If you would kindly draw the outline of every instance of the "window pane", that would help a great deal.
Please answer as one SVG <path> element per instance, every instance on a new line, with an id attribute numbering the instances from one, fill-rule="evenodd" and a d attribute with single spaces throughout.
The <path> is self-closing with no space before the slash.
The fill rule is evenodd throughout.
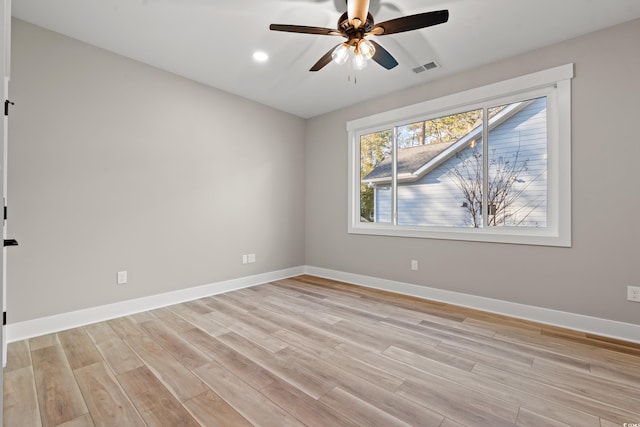
<path id="1" fill-rule="evenodd" d="M 495 117 L 490 124 L 488 136 L 488 225 L 493 226 L 528 227 L 547 227 L 547 110 L 546 97 L 489 108 L 489 115 Z"/>
<path id="2" fill-rule="evenodd" d="M 475 198 L 481 198 L 482 174 L 482 150 L 480 142 L 482 134 L 482 110 L 475 110 L 409 124 L 398 127 L 398 159 L 397 163 L 398 183 L 397 195 L 398 201 L 398 225 L 417 226 L 468 227 L 480 225 L 470 213 L 476 206 Z M 478 160 L 481 169 L 474 169 Z"/>
<path id="3" fill-rule="evenodd" d="M 360 234 L 570 247 L 571 243 L 571 91 L 574 64 L 566 65 L 412 105 L 347 122 L 349 138 L 349 233 Z"/>
<path id="4" fill-rule="evenodd" d="M 391 223 L 392 199 L 391 183 L 392 173 L 392 138 L 393 134 L 391 130 L 386 130 L 363 135 L 360 139 L 360 222 L 378 222 Z"/>

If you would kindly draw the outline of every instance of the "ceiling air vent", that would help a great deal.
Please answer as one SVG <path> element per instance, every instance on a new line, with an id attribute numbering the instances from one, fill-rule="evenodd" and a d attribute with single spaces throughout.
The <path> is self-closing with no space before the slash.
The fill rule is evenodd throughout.
<path id="1" fill-rule="evenodd" d="M 417 74 L 422 72 L 425 71 L 437 68 L 440 66 L 434 61 L 432 61 L 425 64 L 419 66 L 413 69 L 413 72 Z"/>

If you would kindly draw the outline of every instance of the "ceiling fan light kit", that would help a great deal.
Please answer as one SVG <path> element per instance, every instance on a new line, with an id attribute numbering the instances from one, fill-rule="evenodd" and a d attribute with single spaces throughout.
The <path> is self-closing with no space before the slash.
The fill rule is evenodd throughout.
<path id="1" fill-rule="evenodd" d="M 340 65 L 346 63 L 349 58 L 350 48 L 349 44 L 344 43 L 339 45 L 333 50 L 332 55 L 332 60 L 336 63 Z"/>
<path id="2" fill-rule="evenodd" d="M 369 12 L 369 0 L 347 0 L 347 12 L 343 13 L 338 21 L 337 29 L 293 25 L 271 24 L 270 30 L 277 31 L 319 35 L 340 36 L 348 40 L 331 49 L 311 67 L 309 71 L 318 71 L 333 61 L 338 64 L 344 64 L 350 61 L 351 67 L 355 70 L 362 70 L 371 59 L 386 69 L 390 70 L 399 64 L 392 55 L 376 42 L 366 39 L 367 36 L 380 36 L 415 30 L 444 23 L 448 21 L 449 14 L 448 10 L 429 12 L 402 17 L 375 24 L 373 17 Z"/>
<path id="3" fill-rule="evenodd" d="M 343 43 L 339 45 L 333 50 L 331 55 L 333 62 L 341 65 L 345 63 L 350 59 L 353 70 L 360 70 L 366 67 L 368 61 L 375 55 L 375 47 L 372 43 L 365 39 L 361 39 L 354 47 L 353 53 L 349 44 L 350 43 Z"/>

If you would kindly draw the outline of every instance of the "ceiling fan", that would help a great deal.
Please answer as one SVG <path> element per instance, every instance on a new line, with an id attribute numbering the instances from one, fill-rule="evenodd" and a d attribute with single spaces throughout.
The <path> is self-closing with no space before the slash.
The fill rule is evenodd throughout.
<path id="1" fill-rule="evenodd" d="M 391 69 L 399 64 L 392 55 L 376 42 L 365 38 L 370 35 L 381 36 L 415 30 L 448 22 L 449 10 L 444 10 L 422 13 L 398 18 L 375 24 L 373 17 L 369 12 L 369 0 L 347 0 L 347 12 L 341 15 L 338 21 L 337 29 L 307 26 L 271 24 L 270 30 L 276 31 L 345 37 L 347 41 L 340 44 L 330 50 L 313 65 L 309 71 L 318 71 L 333 61 L 339 64 L 343 64 L 351 58 L 353 67 L 357 70 L 365 67 L 368 60 L 372 59 L 386 69 Z"/>

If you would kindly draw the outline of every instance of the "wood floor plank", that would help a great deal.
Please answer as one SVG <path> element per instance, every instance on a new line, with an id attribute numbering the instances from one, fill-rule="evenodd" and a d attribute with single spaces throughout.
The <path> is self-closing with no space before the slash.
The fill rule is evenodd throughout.
<path id="1" fill-rule="evenodd" d="M 337 387 L 326 394 L 320 399 L 323 403 L 339 412 L 353 422 L 361 426 L 382 427 L 408 427 L 409 425 L 351 394 Z M 424 426 L 440 426 L 441 420 L 434 424 L 424 424 Z"/>
<path id="2" fill-rule="evenodd" d="M 284 314 L 295 313 L 306 318 L 310 312 L 314 313 L 314 320 L 324 323 L 332 324 L 345 318 L 327 312 L 330 307 L 323 304 L 324 300 L 310 297 L 304 295 L 297 297 L 283 293 L 267 293 L 265 297 L 261 297 L 261 307 L 268 308 L 273 311 L 284 313 Z"/>
<path id="3" fill-rule="evenodd" d="M 277 323 L 281 328 L 305 337 L 320 346 L 331 348 L 340 344 L 345 341 L 332 334 L 326 332 L 322 329 L 305 322 L 299 318 L 282 314 L 266 309 L 259 308 L 251 312 L 257 319 L 264 320 L 269 320 Z"/>
<path id="4" fill-rule="evenodd" d="M 565 354 L 567 349 L 567 341 L 559 337 L 543 336 L 539 333 L 535 333 L 527 330 L 520 330 L 514 329 L 514 330 L 498 332 L 493 338 L 498 341 L 505 341 L 524 345 L 528 347 L 536 347 L 543 350 Z M 604 350 L 615 357 L 612 361 L 608 359 L 600 353 L 603 349 L 581 343 L 571 342 L 570 346 L 573 350 L 573 354 L 585 361 L 598 360 L 604 363 L 611 361 L 619 362 L 621 357 L 625 357 L 629 356 L 619 353 Z M 631 356 L 630 359 L 638 362 L 639 358 Z"/>
<path id="5" fill-rule="evenodd" d="M 416 355 L 398 349 L 390 348 L 386 355 L 392 357 L 405 363 L 405 366 L 411 366 L 410 371 L 405 374 L 415 382 L 422 384 L 439 384 L 444 389 L 456 390 L 461 396 L 470 393 L 471 396 L 486 396 L 487 403 L 498 409 L 502 406 L 511 408 L 505 413 L 500 413 L 502 418 L 508 419 L 518 406 L 523 406 L 544 413 L 549 417 L 563 422 L 572 423 L 582 426 L 596 427 L 598 422 L 597 417 L 585 413 L 571 408 L 556 404 L 553 400 L 546 400 L 546 395 L 528 394 L 527 389 L 519 390 L 489 379 L 477 377 L 474 373 L 451 368 L 424 360 L 416 359 Z M 441 383 L 442 378 L 451 383 Z M 415 372 L 415 369 L 422 369 L 424 372 Z"/>
<path id="6" fill-rule="evenodd" d="M 516 423 L 517 427 L 537 427 L 541 426 L 550 427 L 571 427 L 570 425 L 554 420 L 537 413 L 530 411 L 525 408 L 521 408 L 518 414 L 518 417 Z"/>
<path id="7" fill-rule="evenodd" d="M 108 325 L 116 332 L 121 339 L 124 339 L 128 337 L 137 337 L 143 335 L 143 331 L 139 328 L 138 324 L 129 317 L 122 317 L 107 321 Z"/>
<path id="8" fill-rule="evenodd" d="M 220 295 L 216 295 L 208 298 L 206 304 L 210 308 L 212 313 L 219 313 L 224 314 L 232 318 L 243 318 L 243 314 L 247 314 L 247 311 L 225 301 L 224 293 Z M 265 331 L 268 333 L 270 331 Z"/>
<path id="9" fill-rule="evenodd" d="M 125 338 L 125 341 L 145 364 L 155 375 L 180 401 L 184 401 L 196 396 L 205 392 L 207 388 L 192 372 L 177 360 L 154 340 L 146 336 Z"/>
<path id="10" fill-rule="evenodd" d="M 123 373 L 143 366 L 144 364 L 131 348 L 122 340 L 117 338 L 112 340 L 100 343 L 97 347 L 103 358 L 111 369 L 117 374 Z"/>
<path id="11" fill-rule="evenodd" d="M 517 364 L 522 366 L 531 367 L 534 361 L 534 358 L 521 357 L 506 359 L 497 357 L 493 354 L 480 351 L 474 351 L 468 348 L 463 347 L 459 347 L 449 342 L 438 344 L 435 348 L 440 351 L 458 357 L 474 361 L 475 362 L 482 362 L 489 365 L 500 365 L 506 361 L 509 363 Z M 402 346 L 405 350 L 414 351 L 412 350 Z"/>
<path id="12" fill-rule="evenodd" d="M 165 307 L 150 311 L 154 316 L 155 318 L 160 320 L 169 327 L 175 331 L 180 332 L 189 330 L 193 328 L 193 324 L 192 324 L 180 316 L 175 313 L 170 307 Z M 154 318 L 145 320 L 145 321 L 152 320 L 156 320 Z M 138 323 L 144 323 L 143 321 Z"/>
<path id="13" fill-rule="evenodd" d="M 5 368 L 4 367 L 4 372 L 20 369 L 31 366 L 31 359 L 29 346 L 27 340 L 17 342 L 9 343 L 7 346 L 7 364 Z"/>
<path id="14" fill-rule="evenodd" d="M 295 295 L 296 297 L 305 296 L 309 296 L 322 299 L 326 298 L 327 291 L 331 292 L 331 288 L 325 288 L 319 293 L 315 292 L 316 288 L 302 284 L 301 283 L 302 275 L 297 278 L 288 278 L 282 279 L 272 282 L 270 289 L 277 290 L 281 290 L 286 295 Z M 353 297 L 359 298 L 358 294 L 353 293 Z M 338 292 L 336 295 L 340 295 Z"/>
<path id="15" fill-rule="evenodd" d="M 273 353 L 285 348 L 287 344 L 273 336 L 255 327 L 249 323 L 239 320 L 221 312 L 213 312 L 204 316 L 212 318 L 217 321 L 226 324 L 231 331 L 251 341 L 255 344 Z"/>
<path id="16" fill-rule="evenodd" d="M 441 340 L 433 339 L 423 335 L 417 340 L 415 334 L 408 333 L 398 328 L 392 327 L 382 322 L 373 322 L 368 320 L 356 319 L 348 319 L 340 322 L 326 329 L 337 334 L 345 334 L 345 328 L 360 335 L 364 335 L 363 331 L 366 331 L 367 338 L 361 336 L 361 339 L 377 340 L 381 347 L 387 347 L 393 345 L 415 350 L 420 351 L 431 351 L 436 345 L 440 344 Z"/>
<path id="17" fill-rule="evenodd" d="M 181 426 L 182 427 L 199 427 L 199 424 L 174 396 L 169 392 L 147 367 L 141 367 L 122 374 L 118 375 L 118 379 L 123 388 L 149 427 Z"/>
<path id="18" fill-rule="evenodd" d="M 308 277 L 301 276 L 297 278 L 280 280 L 273 283 L 273 286 L 286 289 L 292 289 L 311 297 L 329 300 L 333 303 L 334 302 L 342 303 L 347 306 L 352 305 L 361 307 L 363 309 L 374 309 L 376 305 L 374 298 L 370 298 L 375 292 L 374 290 L 351 286 L 340 282 L 308 276 Z"/>
<path id="19" fill-rule="evenodd" d="M 356 323 L 344 320 L 332 325 L 326 327 L 325 331 L 329 332 L 338 336 L 345 340 L 370 349 L 377 352 L 382 352 L 389 346 L 388 342 L 382 340 L 371 331 Z"/>
<path id="20" fill-rule="evenodd" d="M 600 425 L 597 427 L 620 427 L 620 423 L 610 421 L 605 419 L 601 419 Z"/>
<path id="21" fill-rule="evenodd" d="M 181 304 L 191 311 L 198 314 L 203 315 L 201 314 L 206 314 L 212 311 L 212 309 L 208 307 L 205 303 L 199 300 L 194 300 L 196 301 L 189 301 Z M 173 306 L 172 306 L 168 309 L 172 309 Z"/>
<path id="22" fill-rule="evenodd" d="M 153 311 L 145 312 L 141 312 L 130 315 L 128 317 L 136 323 L 142 323 L 147 321 L 154 320 L 156 317 L 156 312 L 155 310 Z M 163 309 L 158 309 L 161 310 Z"/>
<path id="23" fill-rule="evenodd" d="M 22 368 L 10 370 L 4 372 L 4 401 L 3 426 L 28 426 L 37 427 L 42 426 L 38 404 L 33 371 L 30 365 Z"/>
<path id="24" fill-rule="evenodd" d="M 258 303 L 258 301 L 245 298 L 241 295 L 235 292 L 230 292 L 220 295 L 225 297 L 224 301 L 237 307 L 242 310 L 246 312 L 251 312 L 260 306 Z"/>
<path id="25" fill-rule="evenodd" d="M 304 425 L 262 394 L 234 375 L 216 362 L 211 362 L 195 370 L 196 374 L 218 395 L 227 402 L 246 419 L 256 426 L 265 427 L 303 427 Z"/>
<path id="26" fill-rule="evenodd" d="M 202 426 L 215 427 L 252 427 L 252 424 L 241 415 L 231 406 L 214 392 L 210 390 L 184 402 L 185 406 Z"/>
<path id="27" fill-rule="evenodd" d="M 280 377 L 314 398 L 318 398 L 337 385 L 333 381 L 308 370 L 299 363 L 291 353 L 283 353 L 273 354 L 257 346 L 250 341 L 234 333 L 230 333 L 218 337 L 219 340 L 259 365 Z"/>
<path id="28" fill-rule="evenodd" d="M 43 348 L 60 344 L 58 337 L 58 335 L 54 333 L 55 334 L 49 334 L 29 339 L 29 347 L 31 351 L 37 350 Z"/>
<path id="29" fill-rule="evenodd" d="M 494 415 L 492 411 L 500 408 L 496 405 L 491 406 L 480 399 L 474 399 L 473 404 L 468 399 L 473 396 L 467 394 L 460 394 L 448 387 L 427 386 L 429 385 L 424 383 L 416 384 L 408 380 L 397 389 L 399 394 L 420 403 L 427 404 L 435 411 L 442 414 L 446 417 L 469 426 L 504 427 L 513 426 L 517 412 L 517 408 L 511 416 L 511 410 L 509 410 L 509 419 L 502 418 L 498 415 Z"/>
<path id="30" fill-rule="evenodd" d="M 387 390 L 373 382 L 358 377 L 347 371 L 343 371 L 338 380 L 339 387 L 352 395 L 356 396 L 361 400 L 410 425 L 420 426 L 423 425 L 437 425 L 443 420 L 443 416 L 429 407 L 427 402 L 418 402 L 406 399 L 397 393 Z M 396 388 L 396 391 L 401 388 L 406 381 Z"/>
<path id="31" fill-rule="evenodd" d="M 640 369 L 631 369 L 623 367 L 617 367 L 597 362 L 592 362 L 590 365 L 590 373 L 596 376 L 625 384 L 640 389 Z"/>
<path id="32" fill-rule="evenodd" d="M 197 347 L 211 356 L 211 358 L 231 372 L 259 391 L 276 380 L 276 376 L 239 352 L 224 344 L 222 342 L 200 330 L 195 329 L 185 333 L 185 337 Z"/>
<path id="33" fill-rule="evenodd" d="M 101 357 L 94 343 L 83 328 L 75 328 L 58 333 L 59 340 L 65 352 L 72 369 L 76 369 L 85 366 L 100 362 L 101 361 Z"/>
<path id="34" fill-rule="evenodd" d="M 581 334 L 572 334 L 573 331 L 562 330 L 560 333 L 558 330 L 551 330 L 548 328 L 543 328 L 542 335 L 549 336 L 559 336 L 565 339 L 588 344 L 597 344 L 599 347 L 606 348 L 636 356 L 640 356 L 640 344 L 627 342 L 628 343 L 621 344 L 619 340 L 602 337 L 593 336 L 589 334 L 583 334 L 586 336 L 581 336 Z"/>
<path id="35" fill-rule="evenodd" d="M 318 329 L 323 330 L 325 326 L 333 324 L 344 319 L 340 317 L 329 314 L 325 311 L 323 307 L 312 309 L 307 303 L 302 307 L 296 307 L 295 305 L 298 299 L 291 302 L 279 297 L 263 297 L 260 293 L 261 303 L 261 307 L 267 310 L 283 315 L 300 323 L 314 327 Z"/>
<path id="36" fill-rule="evenodd" d="M 104 322 L 99 322 L 84 327 L 85 331 L 87 332 L 94 342 L 97 345 L 116 339 L 120 338 L 119 336 L 108 323 Z"/>
<path id="37" fill-rule="evenodd" d="M 53 427 L 76 418 L 88 412 L 85 402 L 76 382 L 61 345 L 53 345 L 31 351 L 31 355 L 39 406 L 43 427 Z"/>
<path id="38" fill-rule="evenodd" d="M 454 328 L 446 327 L 434 322 L 421 321 L 420 325 L 428 329 L 428 333 L 441 332 L 460 338 L 457 341 L 471 342 L 477 345 L 487 347 L 493 347 L 500 351 L 524 355 L 528 355 L 539 358 L 551 360 L 571 366 L 583 366 L 585 362 L 580 359 L 572 356 L 557 354 L 557 353 L 513 343 L 509 343 L 495 340 L 491 337 L 487 337 Z"/>
<path id="39" fill-rule="evenodd" d="M 204 314 L 208 314 L 210 311 L 200 314 L 190 309 L 188 305 L 180 304 L 179 305 L 171 306 L 170 309 L 175 313 L 196 327 L 211 335 L 216 336 L 230 332 L 228 328 L 222 324 L 208 317 L 204 316 Z"/>
<path id="40" fill-rule="evenodd" d="M 505 384 L 482 377 L 478 377 L 472 371 L 471 373 L 444 365 L 434 361 L 422 361 L 422 366 L 426 372 L 419 371 L 416 366 L 405 363 L 397 363 L 390 359 L 354 346 L 345 344 L 338 347 L 338 349 L 351 357 L 358 359 L 363 363 L 370 364 L 390 371 L 400 376 L 422 382 L 430 383 L 432 379 L 432 374 L 470 389 L 473 394 L 495 396 L 509 403 L 515 407 L 525 405 L 534 410 L 547 414 L 557 420 L 570 422 L 582 427 L 598 427 L 598 418 L 580 411 L 545 400 L 543 395 L 529 394 L 526 389 L 521 390 L 507 386 Z"/>
<path id="41" fill-rule="evenodd" d="M 100 427 L 120 426 L 135 427 L 144 427 L 145 424 L 124 393 L 116 379 L 106 367 L 104 363 L 101 362 L 87 366 L 74 370 L 75 375 L 95 426 Z"/>
<path id="42" fill-rule="evenodd" d="M 141 323 L 142 326 L 149 334 L 158 343 L 185 366 L 190 369 L 194 369 L 205 364 L 211 360 L 209 357 L 199 350 L 186 340 L 182 338 L 179 334 L 168 327 L 161 320 L 154 320 Z M 188 331 L 182 331 L 183 334 Z"/>
<path id="43" fill-rule="evenodd" d="M 337 301 L 331 298 L 320 300 L 324 306 L 326 306 L 329 313 L 334 315 L 343 319 L 358 320 L 366 322 L 372 321 L 377 322 L 387 319 L 386 315 L 380 313 L 374 305 L 370 306 L 362 306 L 350 304 L 348 301 Z"/>
<path id="44" fill-rule="evenodd" d="M 468 317 L 462 322 L 468 325 L 484 328 L 491 329 L 496 333 L 511 332 L 515 331 L 520 332 L 524 330 L 530 330 L 531 332 L 539 335 L 541 331 L 541 327 L 531 326 L 523 326 L 522 324 L 518 324 L 514 325 L 508 322 L 501 323 L 497 324 L 493 319 L 487 319 L 480 317 L 475 316 L 473 317 Z"/>
<path id="45" fill-rule="evenodd" d="M 313 398 L 286 382 L 281 380 L 277 380 L 262 390 L 261 393 L 309 427 L 341 426 L 342 427 L 362 427 L 345 417 L 322 402 Z"/>
<path id="46" fill-rule="evenodd" d="M 495 343 L 493 340 L 478 336 L 473 337 L 465 334 L 465 336 L 453 335 L 446 331 L 441 330 L 438 328 L 431 328 L 423 324 L 419 325 L 415 325 L 393 320 L 387 320 L 383 323 L 416 333 L 420 337 L 425 336 L 428 338 L 435 338 L 444 343 L 451 344 L 473 351 L 493 356 L 493 357 L 510 361 L 514 360 L 531 365 L 534 357 L 522 352 L 518 352 L 502 346 L 501 343 Z"/>
<path id="47" fill-rule="evenodd" d="M 94 427 L 93 418 L 88 414 L 83 414 L 83 415 L 74 419 L 59 425 L 56 427 Z"/>
<path id="48" fill-rule="evenodd" d="M 602 400 L 606 399 L 614 406 L 631 411 L 636 411 L 640 410 L 640 393 L 637 387 L 629 386 L 599 377 L 563 367 L 549 362 L 536 360 L 531 369 L 524 368 L 510 367 L 509 371 L 528 378 L 537 379 L 551 386 L 585 396 L 595 400 Z"/>
<path id="49" fill-rule="evenodd" d="M 335 363 L 321 359 L 311 351 L 300 350 L 290 347 L 277 353 L 284 358 L 293 361 L 302 370 L 324 379 L 327 385 L 337 384 L 340 388 L 396 418 L 411 425 L 432 424 L 437 425 L 444 418 L 425 407 L 400 397 L 392 392 L 400 385 L 396 383 L 391 390 L 385 389 L 379 380 L 382 378 L 388 380 L 393 377 L 373 367 L 367 371 L 372 375 L 365 375 L 366 369 L 353 369 L 356 365 L 349 362 L 347 357 L 342 358 L 338 355 Z M 339 362 L 347 361 L 346 365 Z"/>
<path id="50" fill-rule="evenodd" d="M 427 359 L 448 365 L 452 367 L 467 371 L 471 371 L 476 362 L 468 357 L 463 357 L 452 354 L 446 351 L 443 351 L 437 348 L 427 348 L 422 351 L 418 346 L 418 351 L 415 350 L 416 346 L 406 345 L 399 345 L 395 344 L 390 347 L 393 347 L 401 349 L 417 355 L 417 360 L 422 360 Z"/>
<path id="51" fill-rule="evenodd" d="M 282 339 L 292 347 L 305 352 L 312 354 L 326 362 L 335 366 L 339 366 L 343 370 L 380 386 L 390 391 L 394 391 L 403 382 L 405 378 L 392 374 L 375 366 L 364 364 L 360 361 L 349 357 L 333 348 L 326 348 L 316 345 L 312 340 L 308 340 L 301 336 L 282 329 L 274 334 Z"/>
<path id="52" fill-rule="evenodd" d="M 447 418 L 445 418 L 445 419 L 440 426 L 441 427 L 467 427 L 462 424 Z"/>
<path id="53" fill-rule="evenodd" d="M 5 425 L 81 427 L 110 425 L 185 426 L 311 426 L 398 425 L 450 427 L 503 426 L 611 427 L 640 421 L 640 345 L 470 309 L 305 275 L 192 301 L 10 344 L 5 379 Z M 124 412 L 135 421 L 121 420 Z"/>
<path id="54" fill-rule="evenodd" d="M 629 419 L 640 419 L 640 414 L 615 407 L 601 401 L 592 400 L 565 390 L 561 390 L 531 378 L 523 377 L 515 373 L 511 373 L 505 370 L 488 366 L 478 363 L 473 367 L 473 372 L 481 376 L 519 390 L 526 390 L 531 394 L 538 396 L 543 396 L 547 399 L 575 410 L 617 422 L 621 423 L 628 422 Z"/>
<path id="55" fill-rule="evenodd" d="M 336 353 L 336 350 L 330 346 L 325 346 L 314 340 L 286 329 L 282 329 L 271 334 L 286 343 L 290 346 L 312 352 L 319 357 L 324 359 Z"/>

